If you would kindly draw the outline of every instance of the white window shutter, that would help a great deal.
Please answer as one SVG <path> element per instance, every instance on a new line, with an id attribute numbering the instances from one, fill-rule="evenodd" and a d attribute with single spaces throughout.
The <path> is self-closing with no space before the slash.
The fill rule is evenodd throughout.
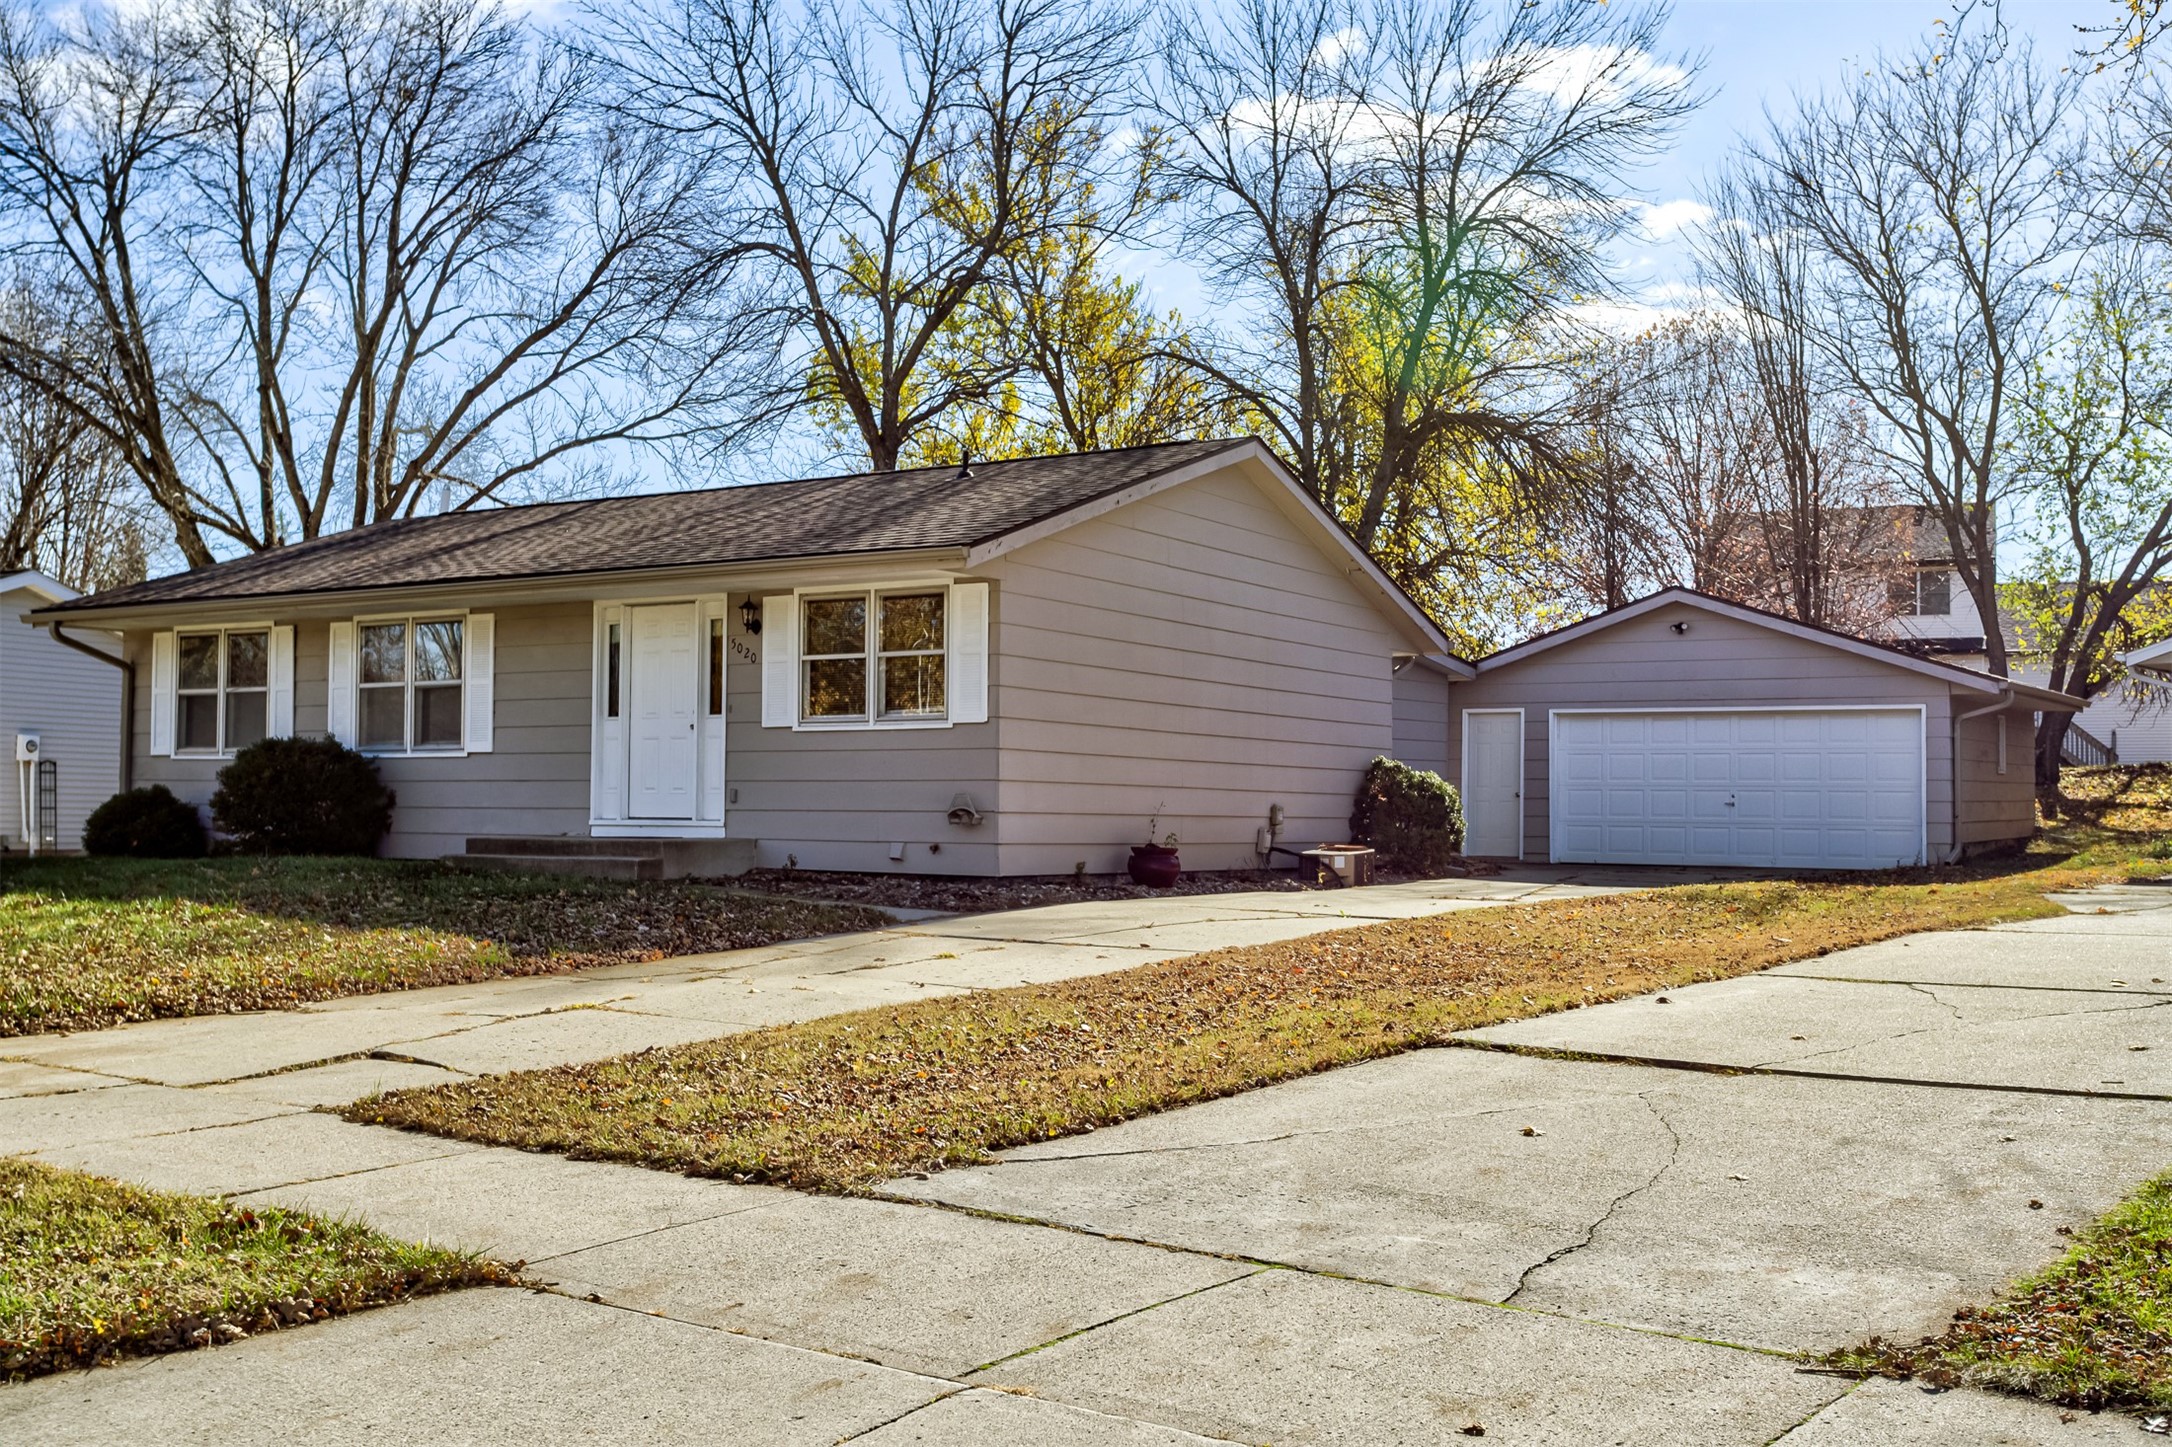
<path id="1" fill-rule="evenodd" d="M 332 738 L 351 748 L 356 746 L 358 737 L 357 718 L 357 642 L 356 625 L 348 621 L 335 621 L 329 625 L 326 730 Z"/>
<path id="2" fill-rule="evenodd" d="M 471 752 L 490 752 L 493 748 L 494 712 L 494 614 L 472 612 L 466 619 L 466 651 L 464 687 L 466 749 Z"/>
<path id="3" fill-rule="evenodd" d="M 950 722 L 961 724 L 982 723 L 988 719 L 989 627 L 990 586 L 986 583 L 960 583 L 951 589 L 951 677 L 948 684 Z"/>
<path id="4" fill-rule="evenodd" d="M 267 731 L 270 736 L 291 737 L 294 732 L 294 666 L 295 628 L 290 625 L 272 627 L 270 631 L 270 647 L 268 665 L 268 708 Z"/>
<path id="5" fill-rule="evenodd" d="M 173 756 L 175 748 L 177 697 L 177 636 L 169 630 L 152 634 L 151 645 L 149 746 L 152 756 Z"/>
<path id="6" fill-rule="evenodd" d="M 797 606 L 793 594 L 765 596 L 762 600 L 762 727 L 792 727 L 798 722 L 798 685 Z"/>

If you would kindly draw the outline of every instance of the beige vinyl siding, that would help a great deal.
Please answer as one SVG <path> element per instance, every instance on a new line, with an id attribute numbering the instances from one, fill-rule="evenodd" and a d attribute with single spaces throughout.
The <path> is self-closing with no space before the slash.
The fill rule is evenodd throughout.
<path id="1" fill-rule="evenodd" d="M 755 660 L 727 649 L 726 834 L 759 841 L 758 865 L 925 874 L 991 875 L 997 872 L 997 835 L 1004 819 L 997 803 L 997 722 L 939 727 L 802 730 L 762 727 L 759 641 L 742 632 L 738 608 L 745 595 L 733 594 L 724 613 L 729 636 L 754 646 Z M 968 793 L 984 817 L 978 826 L 954 826 L 946 820 L 955 794 Z M 904 845 L 903 860 L 890 860 L 892 844 Z M 991 689 L 1002 665 L 991 657 Z"/>
<path id="2" fill-rule="evenodd" d="M 38 732 L 43 756 L 56 764 L 57 817 L 53 832 L 57 850 L 80 849 L 82 826 L 89 813 L 117 790 L 120 772 L 121 672 L 54 641 L 42 628 L 21 623 L 20 615 L 47 604 L 41 595 L 19 588 L 0 594 L 0 760 L 7 770 L 0 780 L 0 838 L 10 849 L 23 846 L 22 767 L 13 760 L 17 732 Z M 112 636 L 77 627 L 69 635 L 97 647 Z"/>
<path id="3" fill-rule="evenodd" d="M 1406 764 L 1447 777 L 1451 680 L 1436 669 L 1415 659 L 1393 677 L 1394 732 L 1393 757 Z"/>
<path id="4" fill-rule="evenodd" d="M 2023 703 L 2004 711 L 2007 724 L 2007 769 L 2003 775 L 1997 771 L 1997 732 L 2000 715 L 1992 714 L 1961 721 L 1958 761 L 1960 781 L 1959 844 L 1970 846 L 2029 837 L 2036 825 L 2033 767 L 2033 710 Z M 1961 715 L 1983 707 L 1990 699 L 1955 696 L 1954 714 Z"/>
<path id="5" fill-rule="evenodd" d="M 1115 872 L 1158 812 L 1158 833 L 1176 833 L 1188 869 L 1230 869 L 1256 864 L 1254 836 L 1274 802 L 1285 807 L 1284 844 L 1298 849 L 1341 838 L 1364 764 L 1395 746 L 1391 655 L 1409 646 L 1269 494 L 1233 468 L 1122 508 L 1011 553 L 994 563 L 996 689 L 993 696 L 1001 743 L 1001 873 Z"/>
<path id="6" fill-rule="evenodd" d="M 397 795 L 393 826 L 380 851 L 394 857 L 435 857 L 464 850 L 466 837 L 483 835 L 584 836 L 588 833 L 588 758 L 591 610 L 587 603 L 497 608 L 479 600 L 469 606 L 496 614 L 494 749 L 489 754 L 381 756 L 379 774 Z M 137 670 L 134 731 L 138 783 L 163 783 L 183 798 L 207 807 L 225 760 L 205 757 L 154 757 L 149 754 L 149 633 L 130 634 L 129 655 Z M 298 735 L 320 736 L 325 732 L 329 628 L 322 619 L 295 623 L 295 727 Z"/>
<path id="7" fill-rule="evenodd" d="M 1677 603 L 1453 685 L 1449 741 L 1455 782 L 1461 787 L 1462 718 L 1467 709 L 1517 707 L 1525 709 L 1524 858 L 1543 862 L 1549 851 L 1549 710 L 1604 709 L 1869 705 L 1922 706 L 1926 709 L 1926 827 L 1933 857 L 1952 847 L 1952 735 L 1948 685 L 1911 670 Z M 1677 621 L 1690 624 L 1685 635 L 1670 631 Z"/>

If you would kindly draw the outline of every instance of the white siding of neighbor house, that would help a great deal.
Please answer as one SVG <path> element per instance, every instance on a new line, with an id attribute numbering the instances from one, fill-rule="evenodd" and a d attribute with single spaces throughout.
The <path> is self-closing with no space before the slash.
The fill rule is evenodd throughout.
<path id="1" fill-rule="evenodd" d="M 1394 722 L 1393 757 L 1411 766 L 1447 777 L 1451 678 L 1423 662 L 1414 661 L 1394 676 Z"/>
<path id="2" fill-rule="evenodd" d="M 1176 833 L 1187 869 L 1241 869 L 1256 864 L 1255 835 L 1275 802 L 1285 808 L 1284 846 L 1300 849 L 1342 840 L 1362 769 L 1394 745 L 1393 654 L 1411 647 L 1273 496 L 1238 469 L 1228 469 L 1104 515 L 1008 554 L 986 569 L 994 580 L 995 713 L 1000 742 L 1000 872 L 1009 875 L 1117 871 L 1155 818 L 1157 834 Z"/>
<path id="3" fill-rule="evenodd" d="M 2120 763 L 2147 763 L 2172 761 L 2172 685 L 2157 685 L 2143 679 L 2119 685 L 2094 699 L 2074 720 L 2080 727 L 2101 741 L 2115 744 Z M 2013 675 L 2017 680 L 2044 686 L 2049 672 L 2042 665 L 2014 667 Z"/>
<path id="4" fill-rule="evenodd" d="M 1467 708 L 1522 707 L 1525 711 L 1525 858 L 1545 861 L 1549 843 L 1548 719 L 1550 709 L 1879 705 L 1922 705 L 1926 708 L 1927 836 L 1934 858 L 1953 847 L 1953 717 L 1991 701 L 1975 691 L 1955 692 L 1933 677 L 1685 605 L 1668 606 L 1453 685 L 1449 753 L 1460 788 L 1462 714 Z M 1995 715 L 1963 725 L 1961 841 L 1965 845 L 2027 836 L 2035 827 L 2026 760 L 2028 710 L 2010 712 L 2008 774 L 1995 774 Z M 1670 631 L 1677 620 L 1690 624 L 1686 635 Z"/>
<path id="5" fill-rule="evenodd" d="M 13 760 L 17 732 L 38 732 L 44 757 L 55 762 L 58 814 L 53 833 L 57 850 L 79 850 L 83 823 L 91 811 L 117 790 L 120 770 L 121 672 L 53 641 L 44 629 L 21 623 L 21 615 L 48 603 L 41 595 L 19 587 L 0 594 L 0 762 L 7 770 L 0 782 L 0 840 L 9 848 L 23 848 L 22 767 Z M 96 646 L 112 637 L 77 627 L 69 635 Z"/>

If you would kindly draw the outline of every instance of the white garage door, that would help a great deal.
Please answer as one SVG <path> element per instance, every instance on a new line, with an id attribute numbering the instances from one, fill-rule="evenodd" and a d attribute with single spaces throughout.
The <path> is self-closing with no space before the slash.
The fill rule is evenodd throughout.
<path id="1" fill-rule="evenodd" d="M 1558 712 L 1554 715 L 1551 766 L 1552 857 L 1558 861 L 1838 869 L 1882 868 L 1918 862 L 1924 854 L 1924 713 L 1912 708 L 1767 711 Z"/>

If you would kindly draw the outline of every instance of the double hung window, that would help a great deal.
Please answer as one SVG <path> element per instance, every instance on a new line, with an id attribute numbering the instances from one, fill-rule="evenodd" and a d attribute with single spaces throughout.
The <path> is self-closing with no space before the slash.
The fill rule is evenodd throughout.
<path id="1" fill-rule="evenodd" d="M 804 722 L 939 721 L 946 716 L 947 592 L 940 589 L 860 592 L 806 597 L 800 603 L 800 716 Z"/>
<path id="2" fill-rule="evenodd" d="M 457 750 L 463 745 L 463 697 L 464 621 L 456 618 L 361 622 L 359 626 L 359 747 L 378 752 Z"/>
<path id="3" fill-rule="evenodd" d="M 182 752 L 229 753 L 263 740 L 269 728 L 270 634 L 264 629 L 181 632 L 176 639 L 178 674 L 175 701 L 175 745 Z"/>

